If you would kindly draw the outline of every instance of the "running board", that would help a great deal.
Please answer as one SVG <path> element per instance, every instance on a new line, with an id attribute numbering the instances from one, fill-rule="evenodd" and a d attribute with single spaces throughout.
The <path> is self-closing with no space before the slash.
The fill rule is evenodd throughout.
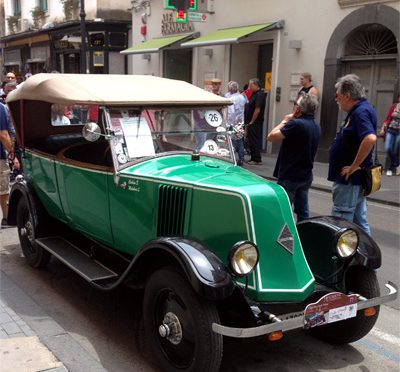
<path id="1" fill-rule="evenodd" d="M 114 272 L 92 258 L 81 250 L 76 246 L 65 239 L 58 236 L 48 237 L 36 239 L 36 243 L 53 255 L 87 281 L 92 283 L 97 282 L 103 282 L 116 281 L 119 276 Z"/>

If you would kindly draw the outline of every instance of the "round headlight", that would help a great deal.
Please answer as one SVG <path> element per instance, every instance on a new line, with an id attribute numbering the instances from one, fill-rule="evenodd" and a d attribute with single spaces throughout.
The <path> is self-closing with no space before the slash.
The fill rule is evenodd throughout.
<path id="1" fill-rule="evenodd" d="M 359 240 L 358 235 L 354 230 L 349 229 L 342 232 L 337 241 L 337 245 L 336 247 L 338 255 L 342 258 L 347 258 L 353 255 L 355 252 L 357 248 Z"/>
<path id="2" fill-rule="evenodd" d="M 230 253 L 229 260 L 231 268 L 234 273 L 239 276 L 243 276 L 248 274 L 254 269 L 258 262 L 259 256 L 257 247 L 253 243 L 246 241 L 236 243 L 232 248 Z"/>

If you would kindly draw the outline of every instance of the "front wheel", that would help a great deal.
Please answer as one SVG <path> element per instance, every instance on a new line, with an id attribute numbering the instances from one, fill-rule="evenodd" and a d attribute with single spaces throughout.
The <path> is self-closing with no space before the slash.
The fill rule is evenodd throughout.
<path id="1" fill-rule="evenodd" d="M 365 316 L 364 310 L 358 311 L 356 317 L 312 329 L 312 334 L 324 341 L 337 345 L 355 342 L 368 334 L 375 324 L 379 315 L 380 307 L 376 305 L 375 309 L 376 311 L 373 316 Z M 371 298 L 380 296 L 380 291 L 378 281 L 374 270 L 364 267 L 351 267 L 346 275 L 346 285 L 348 292 L 357 293 L 367 298 Z"/>
<path id="2" fill-rule="evenodd" d="M 39 221 L 35 221 L 31 211 L 25 198 L 22 197 L 18 203 L 17 212 L 17 229 L 21 247 L 26 260 L 31 267 L 38 268 L 45 267 L 48 263 L 51 257 L 51 254 L 36 243 L 35 239 L 39 237 Z"/>
<path id="3" fill-rule="evenodd" d="M 213 332 L 211 328 L 213 322 L 219 323 L 219 316 L 214 303 L 204 300 L 197 296 L 188 282 L 173 268 L 164 268 L 155 272 L 149 280 L 145 290 L 143 308 L 145 331 L 151 352 L 163 371 L 186 372 L 205 371 L 210 372 L 219 371 L 223 350 L 223 343 L 222 336 Z"/>

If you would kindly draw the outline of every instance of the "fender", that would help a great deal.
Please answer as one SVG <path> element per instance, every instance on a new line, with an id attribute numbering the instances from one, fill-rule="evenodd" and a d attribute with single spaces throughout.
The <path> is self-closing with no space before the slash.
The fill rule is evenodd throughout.
<path id="1" fill-rule="evenodd" d="M 17 212 L 18 204 L 21 198 L 25 198 L 31 211 L 34 222 L 37 227 L 38 217 L 38 212 L 44 209 L 43 208 L 32 186 L 24 179 L 16 182 L 13 186 L 10 192 L 9 199 L 8 220 L 8 224 L 12 226 L 17 226 Z"/>
<path id="2" fill-rule="evenodd" d="M 145 270 L 146 276 L 150 275 L 153 270 L 163 265 L 166 265 L 177 262 L 195 291 L 204 298 L 211 300 L 221 300 L 227 298 L 232 294 L 235 287 L 230 274 L 221 260 L 201 243 L 195 240 L 188 239 L 177 237 L 170 237 L 153 240 L 147 243 L 134 258 L 131 273 L 135 274 L 136 269 Z"/>
<path id="3" fill-rule="evenodd" d="M 337 270 L 342 266 L 345 271 L 350 266 L 364 266 L 375 270 L 381 266 L 381 253 L 380 249 L 374 240 L 363 230 L 358 225 L 338 217 L 328 216 L 321 216 L 312 218 L 302 221 L 297 224 L 298 233 L 308 262 L 314 275 L 325 278 Z M 338 234 L 344 229 L 350 228 L 355 230 L 359 237 L 359 243 L 355 254 L 347 260 L 342 261 L 336 257 L 336 243 Z M 328 242 L 332 242 L 327 244 L 322 245 L 321 242 Z"/>

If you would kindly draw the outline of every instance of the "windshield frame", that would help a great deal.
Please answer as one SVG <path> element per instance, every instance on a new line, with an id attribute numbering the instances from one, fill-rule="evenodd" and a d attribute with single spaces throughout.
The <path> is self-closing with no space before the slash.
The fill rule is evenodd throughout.
<path id="1" fill-rule="evenodd" d="M 174 155 L 198 153 L 202 157 L 208 157 L 226 161 L 233 164 L 236 164 L 235 156 L 230 134 L 228 130 L 226 119 L 226 106 L 212 107 L 189 107 L 185 106 L 163 107 L 121 107 L 109 106 L 103 108 L 103 129 L 109 139 L 114 166 L 117 172 L 121 171 L 133 165 L 156 158 Z M 148 147 L 150 142 L 165 140 L 167 136 L 176 135 L 191 137 L 193 143 L 193 137 L 204 133 L 207 136 L 214 136 L 216 141 L 210 140 L 211 147 L 217 146 L 216 150 L 213 149 L 213 153 L 203 151 L 196 148 L 189 148 L 181 150 L 165 150 L 156 149 L 142 156 L 132 157 L 128 155 L 129 150 L 128 145 L 128 137 L 123 121 L 125 116 L 128 123 L 138 125 L 134 130 L 141 131 L 142 124 L 150 128 L 151 139 L 146 139 Z M 164 130 L 165 120 L 165 116 L 172 113 L 177 116 L 183 113 L 190 112 L 192 121 L 186 123 L 192 127 L 191 130 L 178 130 L 176 131 Z M 215 114 L 216 111 L 220 113 L 216 123 L 210 126 L 210 130 L 193 130 L 195 124 L 193 120 L 194 112 L 211 112 Z M 120 117 L 115 117 L 115 113 L 120 114 Z M 221 142 L 221 148 L 216 144 Z M 121 155 L 124 161 L 121 162 Z M 155 149 L 156 144 L 152 144 Z M 184 118 L 187 122 L 188 117 Z"/>

